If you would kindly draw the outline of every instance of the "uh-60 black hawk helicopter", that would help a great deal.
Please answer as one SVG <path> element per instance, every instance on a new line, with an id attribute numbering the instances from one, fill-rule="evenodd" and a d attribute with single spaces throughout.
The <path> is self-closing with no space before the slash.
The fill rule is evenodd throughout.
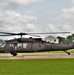
<path id="1" fill-rule="evenodd" d="M 12 54 L 14 56 L 18 55 L 17 54 L 17 52 L 37 52 L 50 51 L 63 51 L 67 53 L 69 56 L 70 54 L 71 53 L 67 52 L 67 50 L 72 49 L 74 49 L 74 44 L 61 44 L 57 43 L 59 44 L 47 42 L 42 40 L 42 38 L 31 38 L 33 37 L 27 38 L 23 38 L 22 36 L 25 35 L 30 35 L 37 36 L 33 34 L 56 34 L 63 33 L 61 34 L 68 33 L 70 32 L 58 32 L 44 33 L 12 33 L 4 32 L 0 32 L 2 34 L 0 36 L 12 36 L 19 35 L 22 37 L 18 38 L 17 38 L 9 40 L 4 41 L 0 46 L 0 52 L 8 52 Z"/>

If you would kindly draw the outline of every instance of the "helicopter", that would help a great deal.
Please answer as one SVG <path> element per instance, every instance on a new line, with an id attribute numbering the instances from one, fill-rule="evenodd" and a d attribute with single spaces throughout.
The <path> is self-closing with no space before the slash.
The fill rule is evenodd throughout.
<path id="1" fill-rule="evenodd" d="M 69 55 L 70 55 L 70 52 L 67 52 L 67 50 L 72 49 L 74 49 L 74 44 L 73 43 L 71 44 L 67 44 L 53 43 L 47 42 L 41 38 L 40 37 L 40 36 L 35 35 L 38 34 L 58 34 L 63 33 L 61 34 L 70 33 L 68 32 L 58 32 L 44 33 L 12 33 L 4 32 L 0 32 L 2 34 L 0 36 L 11 36 L 20 35 L 22 37 L 18 38 L 12 39 L 3 41 L 0 45 L 0 52 L 8 52 L 12 54 L 10 55 L 16 56 L 18 52 L 42 52 L 49 51 L 47 52 L 52 51 L 63 51 Z M 22 36 L 25 35 L 30 35 L 35 36 L 40 38 L 32 38 L 34 37 L 24 38 Z"/>

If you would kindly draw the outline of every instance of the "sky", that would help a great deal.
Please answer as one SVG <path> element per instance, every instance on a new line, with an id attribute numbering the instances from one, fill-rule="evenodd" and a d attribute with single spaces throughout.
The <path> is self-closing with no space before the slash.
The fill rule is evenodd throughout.
<path id="1" fill-rule="evenodd" d="M 74 32 L 74 0 L 0 0 L 0 32 L 66 32 L 64 31 L 68 32 L 66 31 L 70 32 Z"/>

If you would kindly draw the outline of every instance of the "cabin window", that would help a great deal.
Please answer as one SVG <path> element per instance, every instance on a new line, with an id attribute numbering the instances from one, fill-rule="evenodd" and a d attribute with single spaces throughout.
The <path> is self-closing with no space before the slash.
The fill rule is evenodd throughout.
<path id="1" fill-rule="evenodd" d="M 26 48 L 27 46 L 27 44 L 25 42 L 23 45 L 23 48 Z"/>
<path id="2" fill-rule="evenodd" d="M 14 44 L 11 44 L 8 46 L 13 47 L 14 47 Z"/>
<path id="3" fill-rule="evenodd" d="M 12 47 L 12 44 L 10 44 L 10 47 Z"/>
<path id="4" fill-rule="evenodd" d="M 20 42 L 18 45 L 18 48 L 21 48 L 22 46 L 22 44 Z"/>

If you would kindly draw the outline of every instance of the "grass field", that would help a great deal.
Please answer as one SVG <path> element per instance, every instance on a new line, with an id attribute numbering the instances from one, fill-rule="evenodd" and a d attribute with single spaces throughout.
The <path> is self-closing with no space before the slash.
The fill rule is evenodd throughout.
<path id="1" fill-rule="evenodd" d="M 0 60 L 0 75 L 74 75 L 74 59 L 33 59 L 27 60 L 29 59 L 25 60 Z"/>

